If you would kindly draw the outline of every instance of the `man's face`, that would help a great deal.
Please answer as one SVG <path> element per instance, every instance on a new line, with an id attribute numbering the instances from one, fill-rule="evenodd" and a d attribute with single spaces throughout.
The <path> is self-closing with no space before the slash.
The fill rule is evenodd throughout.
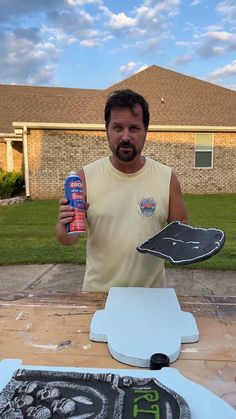
<path id="1" fill-rule="evenodd" d="M 107 129 L 107 135 L 110 147 L 113 155 L 117 157 L 120 161 L 127 162 L 133 161 L 137 155 L 140 155 L 143 148 L 146 136 L 146 130 L 143 121 L 143 113 L 142 109 L 140 105 L 136 105 L 132 111 L 130 108 L 121 108 L 113 109 L 111 112 L 109 125 Z"/>

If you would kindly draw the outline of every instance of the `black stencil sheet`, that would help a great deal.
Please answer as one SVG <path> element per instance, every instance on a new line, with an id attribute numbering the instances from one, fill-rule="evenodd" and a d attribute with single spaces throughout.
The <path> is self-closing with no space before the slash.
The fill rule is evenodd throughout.
<path id="1" fill-rule="evenodd" d="M 225 233 L 219 229 L 211 228 L 206 229 L 185 224 L 178 221 L 174 221 L 168 225 L 158 233 L 137 247 L 137 250 L 142 253 L 147 253 L 167 260 L 176 265 L 185 265 L 195 263 L 210 258 L 221 250 L 225 242 L 226 238 Z"/>

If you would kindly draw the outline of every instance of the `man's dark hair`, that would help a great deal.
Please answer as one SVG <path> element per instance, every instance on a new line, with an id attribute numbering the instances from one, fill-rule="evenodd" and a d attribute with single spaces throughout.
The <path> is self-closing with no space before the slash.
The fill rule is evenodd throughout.
<path id="1" fill-rule="evenodd" d="M 143 122 L 147 131 L 148 128 L 150 115 L 149 114 L 149 106 L 145 98 L 141 95 L 129 89 L 125 89 L 123 90 L 118 90 L 113 92 L 108 98 L 105 106 L 104 113 L 105 124 L 107 129 L 110 121 L 111 110 L 117 108 L 129 108 L 134 111 L 135 106 L 139 104 L 142 108 L 143 112 Z"/>

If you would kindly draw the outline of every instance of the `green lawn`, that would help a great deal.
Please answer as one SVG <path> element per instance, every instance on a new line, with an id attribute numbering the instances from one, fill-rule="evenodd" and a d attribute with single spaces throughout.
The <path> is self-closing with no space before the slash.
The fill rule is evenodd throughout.
<path id="1" fill-rule="evenodd" d="M 0 207 L 0 265 L 11 264 L 20 264 L 37 263 L 41 264 L 48 263 L 85 263 L 85 246 L 86 240 L 85 236 L 81 236 L 79 244 L 71 247 L 62 246 L 55 238 L 55 226 L 58 215 L 58 201 L 53 200 L 49 201 L 43 201 L 35 201 Z"/>
<path id="2" fill-rule="evenodd" d="M 53 200 L 49 201 L 35 201 L 8 206 L 0 206 L 0 265 L 37 263 L 41 264 L 48 263 L 77 263 L 84 264 L 86 256 L 85 253 L 86 235 L 82 235 L 77 245 L 72 247 L 68 247 L 60 245 L 55 238 L 54 230 L 58 212 L 58 201 Z M 194 226 L 207 228 L 212 227 L 218 228 L 225 231 L 227 239 L 224 248 L 220 253 L 206 261 L 196 264 L 188 265 L 189 268 L 194 269 L 236 270 L 236 194 L 223 194 L 219 195 L 185 195 L 185 200 L 189 213 L 190 223 Z M 174 266 L 167 263 L 168 267 Z"/>
<path id="3" fill-rule="evenodd" d="M 226 241 L 222 250 L 216 255 L 208 260 L 192 265 L 188 265 L 192 268 L 197 269 L 235 270 L 236 268 L 236 194 L 215 194 L 211 195 L 185 195 L 185 200 L 189 215 L 189 220 L 191 225 L 207 228 L 212 227 L 220 229 L 224 231 L 226 235 Z"/>

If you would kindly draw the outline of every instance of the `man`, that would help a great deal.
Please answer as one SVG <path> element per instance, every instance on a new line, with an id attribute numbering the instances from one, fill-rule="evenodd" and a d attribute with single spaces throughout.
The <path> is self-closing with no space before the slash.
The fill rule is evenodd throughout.
<path id="1" fill-rule="evenodd" d="M 105 108 L 105 120 L 107 136 L 112 153 L 110 157 L 105 157 L 83 167 L 78 173 L 84 184 L 87 209 L 87 230 L 88 234 L 86 268 L 83 290 L 96 291 L 107 291 L 112 286 L 161 287 L 165 286 L 165 277 L 164 260 L 150 255 L 137 252 L 136 247 L 158 232 L 168 223 L 177 220 L 187 224 L 187 214 L 184 204 L 179 182 L 176 176 L 170 168 L 141 154 L 145 141 L 149 123 L 149 113 L 148 104 L 142 96 L 128 89 L 114 92 L 108 99 Z M 66 224 L 73 220 L 73 208 L 67 205 L 64 199 L 60 201 L 59 218 L 56 228 L 57 239 L 64 245 L 72 245 L 77 242 L 78 236 L 66 235 Z"/>

